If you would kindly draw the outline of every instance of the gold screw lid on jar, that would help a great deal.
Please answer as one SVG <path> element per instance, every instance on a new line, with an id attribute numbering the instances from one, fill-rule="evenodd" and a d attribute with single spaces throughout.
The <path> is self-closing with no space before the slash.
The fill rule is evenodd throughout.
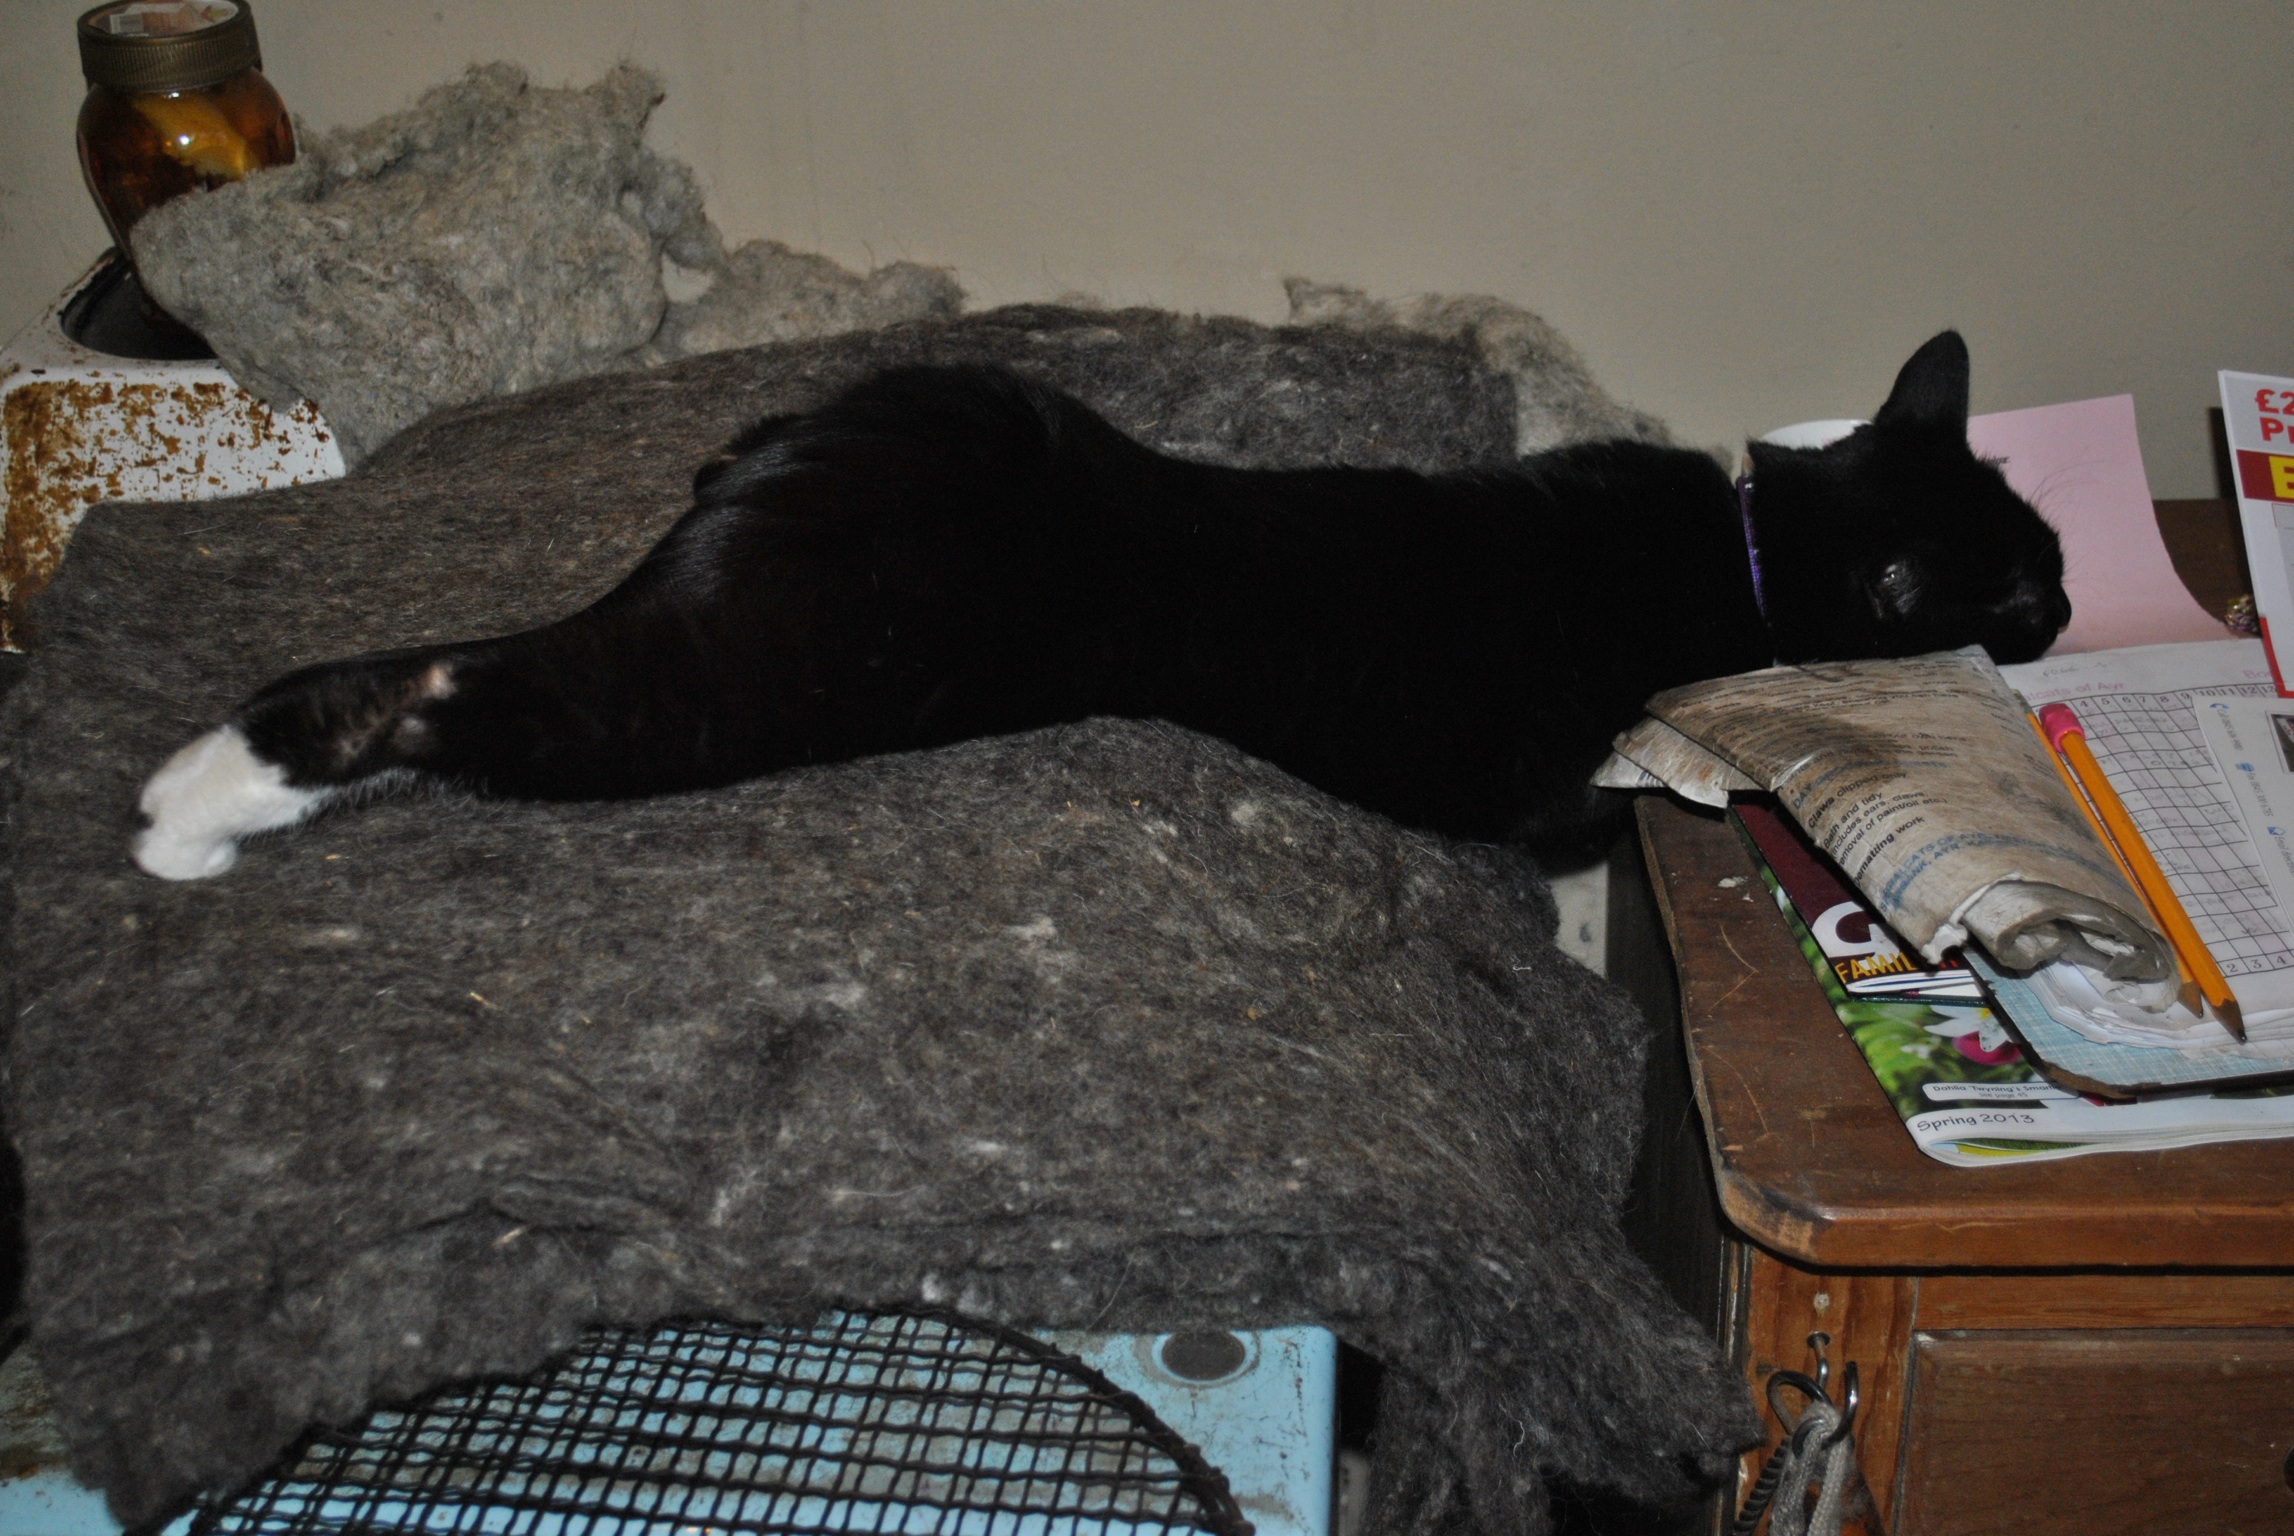
<path id="1" fill-rule="evenodd" d="M 213 85 L 262 63 L 254 22 L 248 0 L 112 0 L 85 13 L 78 19 L 77 32 L 84 79 L 90 84 L 134 92 L 179 91 Z"/>

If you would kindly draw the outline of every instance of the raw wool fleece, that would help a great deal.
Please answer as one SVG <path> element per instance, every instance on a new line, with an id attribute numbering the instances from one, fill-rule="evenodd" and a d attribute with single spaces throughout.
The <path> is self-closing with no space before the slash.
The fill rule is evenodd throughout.
<path id="1" fill-rule="evenodd" d="M 656 334 L 637 360 L 651 363 L 724 350 L 881 327 L 912 319 L 953 316 L 961 310 L 962 292 L 947 271 L 899 261 L 861 276 L 820 255 L 797 252 L 775 241 L 750 241 L 705 269 L 711 285 L 692 300 L 669 304 Z"/>
<path id="2" fill-rule="evenodd" d="M 1624 437 L 1669 444 L 1671 434 L 1658 419 L 1611 399 L 1598 385 L 1574 347 L 1542 317 L 1489 296 L 1425 295 L 1398 301 L 1373 299 L 1358 289 L 1290 277 L 1284 281 L 1292 325 L 1328 325 L 1374 334 L 1398 329 L 1468 342 L 1489 367 L 1514 381 L 1516 400 L 1515 442 L 1523 455 L 1576 441 Z"/>
<path id="3" fill-rule="evenodd" d="M 1618 992 L 1556 951 L 1549 894 L 1523 859 L 1397 829 L 1209 739 L 1153 724 L 1099 722 L 787 774 L 719 791 L 615 805 L 530 805 L 439 795 L 383 801 L 256 845 L 226 878 L 174 885 L 142 877 L 125 856 L 137 784 L 166 753 L 292 663 L 541 622 L 609 588 L 681 511 L 696 462 L 754 415 L 803 408 L 877 367 L 913 361 L 1008 361 L 1075 392 L 1141 438 L 1236 462 L 1479 463 L 1507 456 L 1513 391 L 1459 339 L 1027 309 L 698 359 L 440 414 L 345 481 L 218 503 L 96 508 L 38 609 L 45 645 L 0 713 L 14 918 L 8 1114 L 25 1163 L 30 1343 L 51 1385 L 76 1467 L 130 1524 L 254 1473 L 302 1430 L 461 1376 L 530 1369 L 591 1325 L 694 1314 L 797 1320 L 822 1307 L 934 1303 L 1017 1324 L 1117 1329 L 1324 1323 L 1387 1363 L 1371 1482 L 1373 1531 L 1542 1531 L 1547 1475 L 1667 1500 L 1725 1472 L 1756 1429 L 1743 1383 L 1625 1247 L 1615 1222 L 1636 1146 L 1645 1027 Z"/>
<path id="4" fill-rule="evenodd" d="M 302 130 L 296 163 L 165 205 L 138 224 L 132 240 L 140 274 L 154 298 L 204 336 L 241 385 L 276 405 L 316 400 L 353 466 L 392 435 L 435 409 L 694 352 L 958 313 L 963 295 L 948 273 L 901 262 L 865 276 L 764 241 L 727 253 L 689 168 L 644 146 L 643 124 L 664 93 L 655 75 L 624 65 L 585 90 L 532 88 L 519 68 L 496 62 L 429 91 L 410 110 L 325 135 Z M 714 285 L 692 300 L 672 305 L 663 282 L 663 257 Z"/>
<path id="5" fill-rule="evenodd" d="M 140 273 L 154 297 L 206 337 L 239 383 L 279 407 L 315 400 L 354 468 L 393 434 L 434 410 L 618 368 L 958 314 L 964 295 L 949 271 L 901 261 L 858 275 L 825 258 L 759 239 L 727 252 L 689 167 L 644 146 L 643 125 L 663 94 L 656 76 L 626 65 L 584 90 L 533 88 L 517 67 L 496 62 L 427 92 L 412 109 L 327 135 L 301 130 L 297 163 L 161 206 L 137 226 L 133 242 Z M 1587 437 L 1666 438 L 1661 424 L 1606 397 L 1567 341 L 1536 315 L 1494 298 L 1433 296 L 1387 303 L 1348 288 L 1288 280 L 1291 321 L 1375 333 L 1406 329 L 1468 342 L 1516 387 L 1516 448 L 1526 453 Z M 665 259 L 705 286 L 694 297 L 672 303 L 663 279 Z"/>

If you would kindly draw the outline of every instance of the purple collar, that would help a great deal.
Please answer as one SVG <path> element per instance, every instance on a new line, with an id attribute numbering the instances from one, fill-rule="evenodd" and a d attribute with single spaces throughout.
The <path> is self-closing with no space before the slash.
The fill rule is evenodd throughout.
<path id="1" fill-rule="evenodd" d="M 1735 482 L 1743 534 L 1756 608 L 1764 624 L 1768 622 L 1761 558 L 1752 517 L 1753 477 L 1748 473 L 1739 476 Z"/>

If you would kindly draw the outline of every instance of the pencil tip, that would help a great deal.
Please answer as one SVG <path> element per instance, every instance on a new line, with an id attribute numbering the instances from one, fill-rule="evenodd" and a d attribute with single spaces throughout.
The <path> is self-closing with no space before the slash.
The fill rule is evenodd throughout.
<path id="1" fill-rule="evenodd" d="M 2227 999 L 2215 1005 L 2215 1012 L 2233 1036 L 2242 1043 L 2248 1039 L 2240 1007 L 2234 999 Z"/>

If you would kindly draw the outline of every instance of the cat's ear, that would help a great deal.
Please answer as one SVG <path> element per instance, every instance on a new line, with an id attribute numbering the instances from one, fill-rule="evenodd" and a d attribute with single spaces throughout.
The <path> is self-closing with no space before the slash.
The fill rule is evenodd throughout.
<path id="1" fill-rule="evenodd" d="M 1964 434 L 1969 407 L 1969 356 L 1963 340 L 1955 330 L 1946 330 L 1925 343 L 1903 366 L 1888 398 L 1874 418 L 1876 425 L 1909 425 L 1950 428 Z"/>

